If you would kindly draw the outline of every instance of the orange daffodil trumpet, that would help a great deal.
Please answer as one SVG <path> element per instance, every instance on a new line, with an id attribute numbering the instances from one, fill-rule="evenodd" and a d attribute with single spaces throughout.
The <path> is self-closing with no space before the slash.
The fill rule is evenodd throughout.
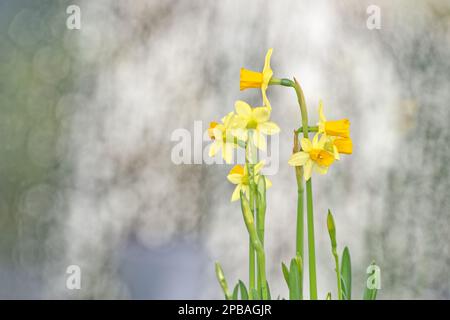
<path id="1" fill-rule="evenodd" d="M 334 154 L 336 160 L 340 160 L 339 154 L 352 154 L 352 141 L 350 137 L 350 122 L 348 119 L 344 119 L 331 121 L 327 121 L 323 111 L 323 104 L 321 100 L 319 102 L 319 117 L 320 121 L 318 123 L 318 133 L 326 134 L 328 138 L 327 137 L 326 149 Z"/>
<path id="2" fill-rule="evenodd" d="M 231 183 L 236 185 L 233 193 L 231 199 L 232 202 L 236 201 L 240 199 L 240 192 L 242 191 L 248 198 L 250 191 L 250 179 L 248 171 L 247 166 L 235 165 L 230 171 L 227 178 Z M 254 177 L 257 182 L 260 176 L 260 172 L 264 165 L 264 160 L 255 164 L 254 169 Z M 267 189 L 272 185 L 270 180 L 265 177 L 266 187 Z"/>
<path id="3" fill-rule="evenodd" d="M 266 94 L 267 89 L 270 81 L 273 75 L 273 71 L 270 65 L 270 61 L 273 49 L 271 47 L 267 52 L 264 65 L 262 72 L 257 72 L 242 68 L 240 72 L 240 91 L 250 88 L 261 88 L 262 96 L 263 100 L 263 104 L 271 110 L 271 106 Z"/>
<path id="4" fill-rule="evenodd" d="M 327 136 L 327 141 L 325 145 L 325 149 L 334 154 L 334 156 L 336 160 L 340 160 L 340 154 L 352 154 L 352 140 L 349 138 L 335 137 L 331 136 Z"/>
<path id="5" fill-rule="evenodd" d="M 338 152 L 342 154 L 352 154 L 352 140 L 349 138 L 334 137 L 333 144 L 337 149 Z"/>
<path id="6" fill-rule="evenodd" d="M 327 121 L 325 116 L 323 112 L 323 104 L 321 100 L 319 103 L 319 116 L 320 120 L 318 123 L 318 133 L 324 133 L 330 136 L 337 136 L 345 138 L 349 138 L 350 130 L 350 121 L 347 119 L 335 120 L 331 121 Z"/>
<path id="7" fill-rule="evenodd" d="M 308 138 L 301 139 L 301 143 L 302 151 L 297 152 L 292 155 L 288 162 L 292 166 L 303 166 L 304 172 L 304 177 L 305 181 L 310 180 L 313 170 L 319 174 L 323 174 L 327 173 L 329 166 L 333 163 L 335 159 L 334 154 L 330 152 L 325 149 L 325 145 L 327 141 L 327 135 L 322 135 L 319 140 L 319 133 L 314 136 L 312 143 Z"/>

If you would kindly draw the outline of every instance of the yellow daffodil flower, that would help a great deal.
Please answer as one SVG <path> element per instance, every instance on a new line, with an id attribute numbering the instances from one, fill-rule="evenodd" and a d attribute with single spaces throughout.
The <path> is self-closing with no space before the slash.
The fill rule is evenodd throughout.
<path id="1" fill-rule="evenodd" d="M 235 104 L 235 108 L 236 114 L 233 120 L 233 126 L 234 130 L 232 131 L 240 140 L 247 141 L 248 139 L 248 131 L 251 130 L 252 134 L 252 140 L 255 146 L 262 150 L 266 150 L 266 144 L 265 135 L 272 135 L 278 133 L 281 129 L 273 122 L 269 121 L 270 115 L 270 110 L 266 107 L 258 107 L 252 108 L 250 105 L 243 101 L 237 101 Z"/>
<path id="2" fill-rule="evenodd" d="M 273 74 L 273 71 L 270 66 L 270 61 L 273 49 L 272 48 L 268 50 L 265 58 L 265 62 L 264 67 L 262 72 L 258 72 L 252 71 L 241 67 L 240 76 L 240 91 L 244 90 L 248 88 L 261 88 L 263 100 L 263 104 L 271 110 L 271 106 L 266 94 L 266 91 Z"/>
<path id="3" fill-rule="evenodd" d="M 293 154 L 288 162 L 292 166 L 303 166 L 304 170 L 304 177 L 305 181 L 310 180 L 313 170 L 320 174 L 324 174 L 328 171 L 328 167 L 333 163 L 335 159 L 334 155 L 325 149 L 325 145 L 327 140 L 327 135 L 322 135 L 319 140 L 319 133 L 314 136 L 312 143 L 308 138 L 303 138 L 300 143 L 301 143 L 302 151 Z"/>
<path id="4" fill-rule="evenodd" d="M 242 190 L 247 197 L 249 197 L 250 187 L 249 176 L 247 166 L 235 165 L 230 171 L 227 179 L 232 183 L 236 185 L 235 189 L 232 195 L 231 200 L 232 202 L 240 199 L 240 191 Z M 264 160 L 254 165 L 254 171 L 255 182 L 256 184 L 260 176 L 260 171 L 264 165 Z M 266 183 L 266 188 L 270 188 L 272 184 L 269 179 L 265 177 Z"/>
<path id="5" fill-rule="evenodd" d="M 319 133 L 324 133 L 330 136 L 339 136 L 345 138 L 349 138 L 350 130 L 350 122 L 348 119 L 344 119 L 331 121 L 327 121 L 324 115 L 323 110 L 323 105 L 321 100 L 319 103 L 319 115 L 320 121 L 318 121 Z"/>
<path id="6" fill-rule="evenodd" d="M 222 149 L 222 156 L 226 163 L 231 163 L 233 156 L 233 152 L 236 147 L 234 137 L 230 133 L 231 127 L 230 127 L 234 116 L 234 112 L 230 112 L 229 114 L 222 118 L 222 123 L 212 122 L 211 121 L 210 126 L 208 129 L 208 133 L 213 142 L 210 147 L 209 152 L 209 156 L 213 157 Z"/>

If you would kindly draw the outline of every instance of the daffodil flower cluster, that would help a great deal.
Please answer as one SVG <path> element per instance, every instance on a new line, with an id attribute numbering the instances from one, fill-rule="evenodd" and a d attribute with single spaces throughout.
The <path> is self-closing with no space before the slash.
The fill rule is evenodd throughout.
<path id="1" fill-rule="evenodd" d="M 326 120 L 323 110 L 323 104 L 321 100 L 319 103 L 319 114 L 318 131 L 315 135 L 312 142 L 307 138 L 301 138 L 301 142 L 302 151 L 297 152 L 292 155 L 288 162 L 292 166 L 301 166 L 305 169 L 303 176 L 306 181 L 310 179 L 313 171 L 322 174 L 327 173 L 328 169 L 335 160 L 340 160 L 340 154 L 352 154 L 352 141 L 350 137 L 350 123 L 348 119 L 329 121 Z"/>
<path id="2" fill-rule="evenodd" d="M 235 102 L 234 110 L 222 118 L 221 123 L 215 122 L 211 122 L 208 130 L 209 137 L 213 140 L 209 150 L 209 156 L 213 158 L 219 151 L 227 164 L 232 163 L 235 149 L 241 146 L 245 148 L 250 144 L 263 151 L 267 149 L 266 136 L 279 133 L 280 129 L 278 125 L 270 120 L 271 110 L 271 106 L 266 94 L 266 91 L 273 73 L 270 67 L 270 59 L 272 52 L 271 48 L 266 56 L 264 67 L 262 72 L 256 72 L 241 68 L 240 90 L 251 88 L 260 88 L 262 93 L 263 106 L 252 107 L 244 101 L 239 100 Z M 252 163 L 254 159 L 250 159 L 251 164 L 255 165 L 254 179 L 258 177 L 256 171 L 262 170 L 263 162 L 256 164 Z M 238 200 L 240 190 L 248 190 L 245 188 L 239 188 L 239 183 L 232 197 L 232 201 Z M 238 167 L 234 167 L 230 172 L 229 177 L 234 175 L 233 170 L 237 170 Z M 244 167 L 245 174 L 248 175 L 248 169 Z M 232 183 L 237 180 L 229 179 Z M 248 196 L 248 191 L 244 193 Z"/>
<path id="3" fill-rule="evenodd" d="M 306 218 L 308 254 L 308 264 L 310 299 L 318 299 L 316 273 L 313 200 L 311 178 L 313 172 L 325 175 L 331 165 L 340 159 L 340 154 L 352 154 L 353 145 L 350 136 L 350 123 L 348 119 L 334 120 L 327 120 L 324 114 L 322 101 L 319 101 L 319 122 L 314 126 L 309 126 L 307 108 L 302 89 L 296 80 L 274 78 L 270 63 L 273 49 L 269 49 L 266 55 L 263 70 L 258 72 L 242 68 L 240 72 L 240 90 L 255 88 L 262 90 L 262 106 L 253 107 L 241 100 L 235 102 L 234 109 L 221 119 L 221 123 L 212 121 L 207 132 L 213 141 L 209 151 L 209 156 L 215 156 L 219 151 L 228 165 L 233 162 L 233 152 L 240 147 L 245 148 L 246 160 L 245 165 L 236 164 L 230 171 L 227 178 L 235 187 L 231 197 L 232 202 L 240 200 L 242 213 L 249 237 L 249 270 L 248 289 L 243 281 L 239 281 L 231 294 L 228 290 L 228 286 L 221 265 L 216 262 L 216 274 L 226 299 L 238 299 L 238 293 L 242 299 L 270 299 L 270 292 L 266 277 L 264 238 L 265 229 L 266 189 L 272 186 L 271 181 L 261 173 L 265 161 L 258 161 L 256 149 L 266 150 L 266 136 L 276 134 L 280 131 L 279 126 L 270 120 L 272 108 L 267 95 L 268 86 L 275 85 L 293 88 L 297 96 L 301 115 L 301 128 L 294 131 L 294 151 L 287 164 L 295 167 L 297 182 L 297 196 L 296 253 L 289 266 L 282 263 L 282 272 L 288 286 L 290 299 L 303 299 L 304 260 L 304 230 L 305 226 L 304 203 L 306 198 Z M 327 227 L 331 243 L 331 251 L 334 258 L 337 283 L 337 299 L 342 300 L 351 300 L 351 267 L 349 250 L 345 247 L 340 260 L 337 249 L 336 230 L 333 216 L 329 210 L 327 218 Z M 370 290 L 364 292 L 364 299 L 375 299 L 377 290 Z M 331 299 L 331 293 L 327 293 L 327 299 Z M 299 134 L 304 135 L 299 141 Z"/>

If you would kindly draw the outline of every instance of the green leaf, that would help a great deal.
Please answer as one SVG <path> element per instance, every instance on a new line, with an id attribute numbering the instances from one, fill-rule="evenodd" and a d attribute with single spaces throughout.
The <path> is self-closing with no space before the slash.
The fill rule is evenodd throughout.
<path id="1" fill-rule="evenodd" d="M 326 296 L 326 300 L 332 300 L 331 293 L 332 292 L 328 292 Z"/>
<path id="2" fill-rule="evenodd" d="M 282 264 L 282 270 L 284 278 L 289 288 L 289 270 L 285 264 L 283 262 Z"/>
<path id="3" fill-rule="evenodd" d="M 232 296 L 232 300 L 238 300 L 239 284 L 239 283 L 235 285 Z"/>
<path id="4" fill-rule="evenodd" d="M 298 262 L 294 257 L 291 261 L 290 265 L 289 280 L 289 296 L 290 300 L 300 300 L 301 298 L 300 281 L 300 274 L 298 266 Z"/>
<path id="5" fill-rule="evenodd" d="M 298 255 L 294 258 L 297 264 L 299 273 L 300 275 L 300 277 L 303 271 L 303 263 L 302 258 Z"/>
<path id="6" fill-rule="evenodd" d="M 295 257 L 295 261 L 297 264 L 299 276 L 299 280 L 300 296 L 301 301 L 303 298 L 303 284 L 302 280 L 303 266 L 303 261 L 301 257 L 301 256 L 298 255 Z"/>
<path id="7" fill-rule="evenodd" d="M 367 282 L 369 281 L 369 278 L 373 277 L 376 271 L 374 270 L 373 272 L 369 273 L 368 274 L 366 282 L 366 284 L 363 297 L 364 300 L 376 300 L 377 292 L 378 291 L 376 288 L 370 289 Z M 371 266 L 370 265 L 368 269 L 372 266 L 376 266 L 377 267 L 375 264 L 375 262 L 372 262 Z"/>
<path id="8" fill-rule="evenodd" d="M 351 300 L 352 281 L 351 260 L 350 253 L 348 247 L 345 247 L 342 254 L 341 263 L 341 279 L 343 296 L 344 300 Z"/>
<path id="9" fill-rule="evenodd" d="M 252 288 L 253 300 L 261 300 L 258 290 L 256 288 Z"/>
<path id="10" fill-rule="evenodd" d="M 268 296 L 268 300 L 272 300 L 271 297 L 270 289 L 268 281 L 266 281 L 267 290 Z"/>
<path id="11" fill-rule="evenodd" d="M 239 285 L 241 296 L 241 300 L 249 300 L 248 292 L 244 283 L 243 283 L 240 279 L 238 283 Z"/>

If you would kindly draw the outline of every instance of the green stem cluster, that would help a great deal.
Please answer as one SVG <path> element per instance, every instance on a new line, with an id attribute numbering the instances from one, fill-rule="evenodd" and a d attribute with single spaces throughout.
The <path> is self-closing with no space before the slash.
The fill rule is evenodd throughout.
<path id="1" fill-rule="evenodd" d="M 311 183 L 311 177 L 306 183 L 307 218 L 308 241 L 309 273 L 310 299 L 315 300 L 317 299 L 316 262 L 315 255 L 314 219 L 313 212 L 312 182 Z M 309 134 L 308 117 L 306 104 L 303 92 L 300 85 L 294 77 L 294 81 L 287 79 L 272 79 L 270 82 L 271 85 L 279 85 L 293 88 L 296 93 L 301 115 L 301 127 L 304 138 L 309 138 Z M 303 253 L 303 249 L 298 249 L 303 247 L 303 206 L 303 176 L 301 172 L 296 170 L 296 174 L 298 187 L 297 225 L 297 254 L 301 254 L 302 261 L 304 261 Z M 299 147 L 294 145 L 294 149 Z M 297 129 L 296 134 L 299 133 Z"/>
<path id="2" fill-rule="evenodd" d="M 256 161 L 256 147 L 252 141 L 252 132 L 249 132 L 249 141 L 246 147 L 246 163 L 249 180 L 249 199 L 241 195 L 241 203 L 245 221 L 249 235 L 249 295 L 250 299 L 254 299 L 260 296 L 264 300 L 268 299 L 267 283 L 266 279 L 265 260 L 264 243 L 265 197 L 265 184 L 264 187 L 264 199 L 260 199 L 260 191 L 257 190 L 257 185 L 254 168 Z M 255 217 L 256 219 L 256 227 L 255 224 Z M 248 209 L 246 204 L 248 202 Z M 256 291 L 257 296 L 254 295 Z M 256 262 L 255 260 L 256 253 Z"/>
<path id="3" fill-rule="evenodd" d="M 304 197 L 303 172 L 303 167 L 297 166 L 295 170 L 297 185 L 297 191 L 298 195 L 297 202 L 297 214 L 296 237 L 296 256 L 301 258 L 303 262 L 304 256 L 304 205 L 303 201 Z M 300 146 L 298 140 L 298 134 L 294 132 L 294 143 L 293 152 L 295 153 L 300 151 Z M 303 272 L 301 272 L 300 277 L 300 299 L 303 299 Z"/>

